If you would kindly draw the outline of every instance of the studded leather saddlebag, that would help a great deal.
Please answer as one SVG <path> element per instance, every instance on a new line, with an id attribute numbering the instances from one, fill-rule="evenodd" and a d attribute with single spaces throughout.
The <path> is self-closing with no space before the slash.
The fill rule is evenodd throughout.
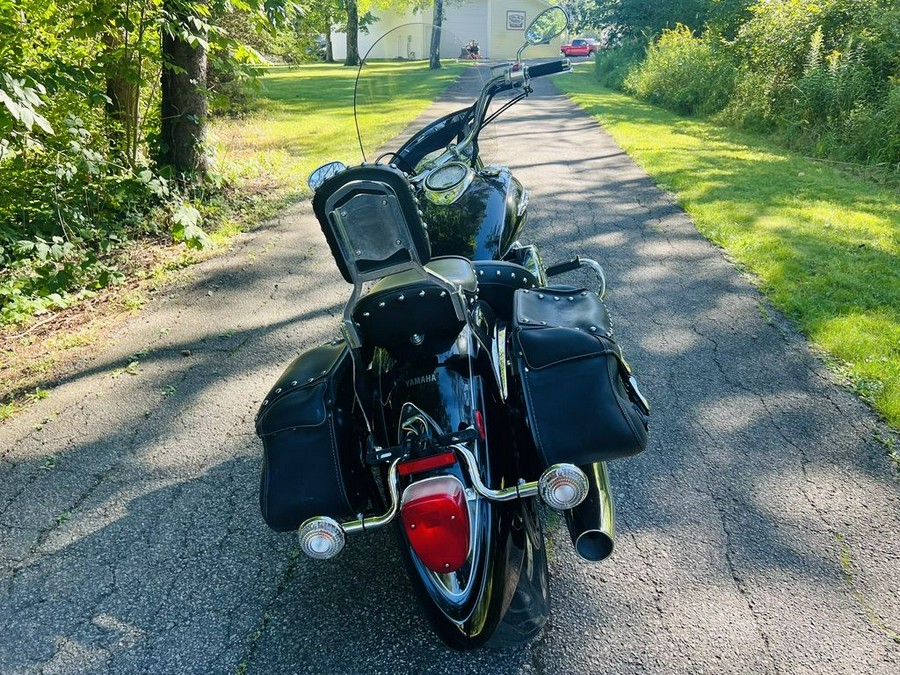
<path id="1" fill-rule="evenodd" d="M 558 287 L 515 291 L 513 312 L 512 343 L 515 365 L 527 412 L 529 426 L 541 461 L 547 466 L 562 462 L 580 465 L 630 456 L 643 451 L 647 443 L 649 408 L 639 391 L 619 347 L 613 339 L 608 313 L 603 303 L 594 293 L 585 290 Z"/>
<path id="2" fill-rule="evenodd" d="M 295 530 L 308 518 L 315 515 L 329 516 L 339 520 L 349 518 L 363 510 L 367 502 L 366 482 L 361 461 L 361 448 L 353 417 L 352 363 L 345 342 L 339 342 L 312 349 L 302 354 L 288 367 L 264 400 L 256 419 L 256 430 L 264 445 L 260 493 L 260 507 L 266 523 L 275 531 Z"/>

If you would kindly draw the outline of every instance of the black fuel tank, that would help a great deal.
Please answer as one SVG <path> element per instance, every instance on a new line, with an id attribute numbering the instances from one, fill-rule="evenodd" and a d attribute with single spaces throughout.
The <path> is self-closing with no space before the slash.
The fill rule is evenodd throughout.
<path id="1" fill-rule="evenodd" d="M 471 183 L 459 198 L 451 204 L 434 204 L 422 193 L 418 194 L 427 226 L 433 256 L 456 255 L 473 260 L 500 260 L 518 237 L 526 221 L 527 193 L 521 184 L 506 167 L 487 167 L 477 171 Z"/>

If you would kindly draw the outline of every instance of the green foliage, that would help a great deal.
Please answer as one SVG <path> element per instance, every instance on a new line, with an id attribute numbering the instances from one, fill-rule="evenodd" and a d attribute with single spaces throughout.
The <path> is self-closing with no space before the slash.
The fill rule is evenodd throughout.
<path id="1" fill-rule="evenodd" d="M 201 217 L 199 211 L 188 203 L 179 203 L 172 215 L 173 226 L 172 230 L 175 241 L 183 241 L 191 248 L 203 249 L 209 246 L 211 242 L 209 238 L 200 226 Z"/>
<path id="2" fill-rule="evenodd" d="M 848 114 L 843 122 L 843 135 L 839 140 L 846 157 L 869 161 L 882 166 L 896 170 L 900 167 L 900 81 L 893 81 L 883 99 L 874 103 L 862 103 L 854 107 Z"/>
<path id="3" fill-rule="evenodd" d="M 597 80 L 602 86 L 621 90 L 628 75 L 646 56 L 647 44 L 644 39 L 636 37 L 629 37 L 618 41 L 613 45 L 605 49 L 599 50 L 595 55 L 595 75 Z"/>
<path id="4" fill-rule="evenodd" d="M 734 49 L 743 62 L 734 95 L 723 118 L 742 126 L 775 131 L 792 146 L 817 155 L 852 161 L 866 161 L 900 169 L 900 154 L 896 149 L 896 84 L 900 71 L 900 7 L 886 0 L 788 0 L 778 3 L 759 2 L 751 8 L 752 18 L 741 28 Z"/>
<path id="5" fill-rule="evenodd" d="M 202 44 L 210 49 L 210 64 L 218 78 L 206 95 L 233 111 L 238 95 L 228 90 L 231 86 L 247 101 L 252 95 L 250 83 L 260 60 L 218 21 L 226 15 L 232 18 L 231 26 L 250 26 L 256 32 L 285 16 L 282 0 L 215 0 L 206 3 L 187 0 L 0 0 L 0 323 L 20 322 L 35 314 L 64 307 L 124 278 L 118 262 L 122 248 L 135 238 L 169 236 L 193 248 L 210 245 L 190 196 L 182 194 L 156 173 L 151 160 L 159 133 L 159 77 L 164 64 L 160 51 L 161 32 L 176 33 L 193 44 Z M 175 21 L 176 14 L 189 20 Z"/>
<path id="6" fill-rule="evenodd" d="M 665 30 L 657 42 L 649 48 L 646 59 L 627 76 L 625 83 L 625 89 L 644 99 L 683 114 L 709 114 L 724 108 L 734 88 L 735 70 L 724 53 L 718 50 L 716 40 L 696 38 L 688 27 L 680 25 L 672 30 Z"/>
<path id="7" fill-rule="evenodd" d="M 900 172 L 897 133 L 897 88 L 900 84 L 900 7 L 896 0 L 756 0 L 638 1 L 598 0 L 594 18 L 603 17 L 614 24 L 619 35 L 662 34 L 647 51 L 645 61 L 627 40 L 597 56 L 597 79 L 605 86 L 629 90 L 644 99 L 687 114 L 708 114 L 720 110 L 719 119 L 734 125 L 775 135 L 789 146 L 815 156 L 880 165 Z M 685 25 L 667 31 L 679 19 Z"/>
<path id="8" fill-rule="evenodd" d="M 52 134 L 53 130 L 47 120 L 35 110 L 44 103 L 42 97 L 46 92 L 44 86 L 38 83 L 33 86 L 27 86 L 25 80 L 18 80 L 3 72 L 3 83 L 0 87 L 0 101 L 6 108 L 4 117 L 0 117 L 0 129 L 7 134 L 23 130 L 27 133 L 31 133 L 34 126 L 38 127 L 47 134 Z"/>
<path id="9" fill-rule="evenodd" d="M 597 27 L 613 27 L 619 35 L 635 37 L 646 35 L 653 36 L 660 35 L 665 28 L 674 29 L 679 23 L 695 30 L 702 29 L 710 15 L 711 6 L 715 4 L 715 0 L 594 0 L 593 6 L 585 9 L 588 23 Z"/>

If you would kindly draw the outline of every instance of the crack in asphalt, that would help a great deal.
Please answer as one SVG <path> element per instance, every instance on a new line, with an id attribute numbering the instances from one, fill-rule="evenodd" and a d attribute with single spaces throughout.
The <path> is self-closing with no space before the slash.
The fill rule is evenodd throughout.
<path id="1" fill-rule="evenodd" d="M 723 507 L 724 499 L 719 496 L 711 489 L 712 481 L 707 480 L 702 483 L 707 486 L 705 493 L 715 505 L 719 523 L 725 536 L 724 554 L 728 570 L 732 581 L 746 605 L 755 628 L 766 650 L 766 656 L 774 672 L 781 672 L 772 653 L 772 646 L 768 634 L 763 628 L 752 598 L 737 570 L 732 554 L 733 542 L 733 536 L 727 522 L 726 512 Z M 695 448 L 703 462 L 704 468 L 708 475 L 715 474 L 711 469 L 709 458 L 700 445 Z M 717 442 L 710 432 L 702 425 L 692 423 L 692 426 L 706 436 L 713 443 Z"/>
<path id="2" fill-rule="evenodd" d="M 259 624 L 248 634 L 249 644 L 242 657 L 238 662 L 237 675 L 244 675 L 250 667 L 259 647 L 260 642 L 269 626 L 271 619 L 270 612 L 286 590 L 293 576 L 302 554 L 299 548 L 293 548 L 289 556 L 287 566 L 282 574 L 278 585 L 266 604 L 264 605 L 262 614 Z"/>
<path id="3" fill-rule="evenodd" d="M 845 541 L 843 535 L 837 533 L 836 540 L 842 547 L 840 554 L 843 576 L 854 598 L 859 605 L 871 626 L 880 631 L 896 643 L 900 644 L 900 632 L 896 631 L 883 620 L 867 601 L 864 594 L 857 588 L 852 569 L 853 565 L 852 548 L 849 542 Z"/>
<path id="4" fill-rule="evenodd" d="M 642 547 L 635 533 L 628 524 L 627 518 L 620 514 L 615 517 L 622 522 L 627 530 L 635 550 L 638 554 L 638 556 L 649 570 L 653 570 L 652 560 L 648 553 Z M 662 606 L 663 590 L 654 575 L 651 572 L 648 576 L 653 589 L 653 597 L 654 607 L 664 627 L 666 625 L 664 611 Z"/>

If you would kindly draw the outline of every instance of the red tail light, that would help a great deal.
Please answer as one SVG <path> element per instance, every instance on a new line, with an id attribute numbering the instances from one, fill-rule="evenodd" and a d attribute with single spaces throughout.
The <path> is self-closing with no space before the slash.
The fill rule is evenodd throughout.
<path id="1" fill-rule="evenodd" d="M 402 477 L 425 472 L 452 465 L 456 463 L 456 457 L 453 451 L 446 452 L 418 459 L 405 461 L 398 464 L 398 472 Z"/>
<path id="2" fill-rule="evenodd" d="M 435 572 L 452 572 L 462 567 L 468 555 L 469 541 L 469 520 L 464 488 L 459 479 L 453 476 L 441 476 L 412 483 L 404 492 L 401 507 L 401 519 L 408 539 L 415 553 L 424 565 Z"/>

